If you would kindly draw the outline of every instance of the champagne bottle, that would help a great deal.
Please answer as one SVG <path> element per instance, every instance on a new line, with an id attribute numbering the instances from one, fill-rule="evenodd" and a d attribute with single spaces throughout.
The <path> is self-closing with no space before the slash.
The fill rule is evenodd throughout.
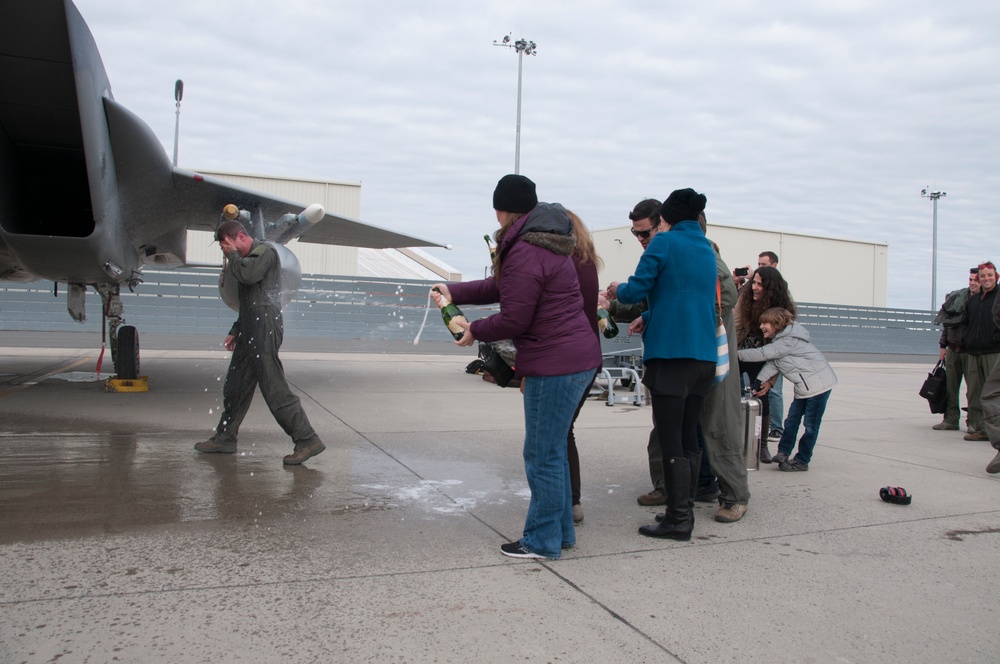
<path id="1" fill-rule="evenodd" d="M 597 311 L 598 323 L 598 327 L 605 338 L 615 338 L 619 333 L 619 329 L 617 325 L 605 308 L 599 307 Z"/>
<path id="2" fill-rule="evenodd" d="M 488 235 L 484 235 L 484 239 L 487 245 L 490 255 L 491 262 L 495 257 L 495 249 L 492 245 L 490 236 Z"/>
<path id="3" fill-rule="evenodd" d="M 465 330 L 457 322 L 467 322 L 467 320 L 459 308 L 442 295 L 439 306 L 443 320 L 455 340 L 459 340 L 464 336 Z M 440 293 L 440 289 L 434 288 L 433 290 Z"/>

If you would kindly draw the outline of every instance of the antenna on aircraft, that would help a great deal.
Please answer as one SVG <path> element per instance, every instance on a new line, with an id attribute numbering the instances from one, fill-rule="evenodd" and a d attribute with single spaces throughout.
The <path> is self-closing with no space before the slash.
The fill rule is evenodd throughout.
<path id="1" fill-rule="evenodd" d="M 175 132 L 173 155 L 173 165 L 175 168 L 178 164 L 178 148 L 179 126 L 179 118 L 181 102 L 183 95 L 183 81 L 178 79 L 175 84 L 175 91 L 174 93 L 176 105 Z"/>

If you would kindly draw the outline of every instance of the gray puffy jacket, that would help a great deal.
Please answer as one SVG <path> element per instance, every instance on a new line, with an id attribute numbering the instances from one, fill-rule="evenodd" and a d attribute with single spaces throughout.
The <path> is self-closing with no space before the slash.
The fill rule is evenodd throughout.
<path id="1" fill-rule="evenodd" d="M 780 373 L 794 384 L 794 398 L 812 397 L 832 389 L 837 383 L 836 375 L 822 353 L 811 343 L 808 331 L 801 324 L 793 323 L 776 335 L 772 342 L 758 348 L 739 350 L 738 354 L 740 361 L 757 362 L 767 362 L 756 377 L 762 382 Z"/>

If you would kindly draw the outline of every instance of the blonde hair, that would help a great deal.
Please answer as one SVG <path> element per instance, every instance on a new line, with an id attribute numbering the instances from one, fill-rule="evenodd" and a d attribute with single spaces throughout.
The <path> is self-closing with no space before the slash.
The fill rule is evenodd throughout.
<path id="1" fill-rule="evenodd" d="M 778 307 L 771 307 L 760 314 L 760 323 L 767 323 L 773 326 L 777 332 L 782 330 L 794 322 L 795 316 L 792 312 L 786 309 Z"/>
<path id="2" fill-rule="evenodd" d="M 597 254 L 591 234 L 580 218 L 573 211 L 567 210 L 566 211 L 573 224 L 573 231 L 576 239 L 576 243 L 574 251 L 574 256 L 580 264 L 590 263 L 594 264 L 597 269 L 601 270 L 603 266 L 603 262 Z"/>

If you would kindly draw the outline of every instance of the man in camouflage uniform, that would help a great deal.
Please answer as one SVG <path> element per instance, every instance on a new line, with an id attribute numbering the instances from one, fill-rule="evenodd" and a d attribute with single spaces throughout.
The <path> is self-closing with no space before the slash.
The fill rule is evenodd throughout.
<path id="1" fill-rule="evenodd" d="M 940 359 L 945 362 L 946 382 L 946 408 L 942 421 L 931 428 L 938 430 L 958 430 L 960 426 L 960 385 L 966 370 L 967 359 L 961 343 L 965 332 L 961 322 L 966 303 L 971 295 L 977 295 L 980 290 L 978 268 L 971 268 L 968 287 L 948 293 L 944 302 L 933 323 L 942 325 L 942 333 L 939 341 L 940 351 Z M 966 423 L 970 433 L 974 431 L 970 426 L 970 419 L 967 417 Z"/>

